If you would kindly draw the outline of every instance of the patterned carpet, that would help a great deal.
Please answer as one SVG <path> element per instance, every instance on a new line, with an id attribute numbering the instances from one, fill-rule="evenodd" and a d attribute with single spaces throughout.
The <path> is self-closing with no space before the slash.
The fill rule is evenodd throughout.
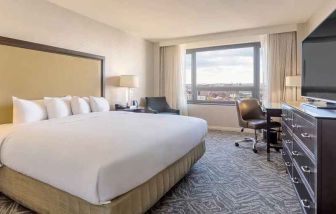
<path id="1" fill-rule="evenodd" d="M 207 151 L 200 161 L 198 161 L 187 176 L 184 178 L 169 192 L 148 212 L 149 214 L 162 213 L 179 213 L 183 214 L 196 213 L 237 213 L 241 214 L 246 213 L 302 213 L 298 200 L 286 173 L 282 162 L 280 153 L 275 152 L 271 153 L 272 161 L 267 163 L 265 148 L 260 144 L 258 155 L 252 152 L 250 144 L 243 144 L 238 149 L 234 145 L 234 141 L 242 138 L 241 134 L 232 132 L 210 131 L 206 140 Z M 33 213 L 28 210 L 0 194 L 0 214 L 6 214 Z"/>

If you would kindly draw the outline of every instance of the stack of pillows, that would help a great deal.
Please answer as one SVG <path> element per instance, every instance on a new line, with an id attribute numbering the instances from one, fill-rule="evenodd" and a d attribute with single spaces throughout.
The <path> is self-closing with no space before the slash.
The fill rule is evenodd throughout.
<path id="1" fill-rule="evenodd" d="M 92 112 L 106 112 L 110 110 L 110 106 L 108 102 L 105 98 L 101 97 L 95 97 L 91 96 L 89 97 L 67 96 L 65 97 L 46 97 L 42 100 L 26 100 L 13 97 L 13 123 L 15 124 L 26 123 L 49 119 L 57 118 L 66 117 L 71 115 L 84 114 Z"/>

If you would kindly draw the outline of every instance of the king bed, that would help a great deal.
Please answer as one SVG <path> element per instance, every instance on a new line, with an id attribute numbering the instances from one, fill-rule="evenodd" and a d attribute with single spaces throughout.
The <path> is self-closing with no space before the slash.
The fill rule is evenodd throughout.
<path id="1" fill-rule="evenodd" d="M 205 152 L 204 138 L 207 132 L 206 121 L 196 118 L 172 115 L 160 115 L 112 111 L 84 114 L 20 124 L 11 124 L 11 96 L 17 96 L 29 99 L 38 99 L 44 96 L 63 96 L 71 93 L 80 96 L 102 96 L 104 92 L 104 57 L 61 49 L 43 45 L 0 37 L 0 73 L 1 77 L 0 82 L 0 127 L 0 191 L 17 202 L 39 213 L 141 213 L 145 212 L 152 206 L 174 185 L 187 174 L 192 166 Z M 1 55 L 5 53 L 7 58 L 2 60 Z M 21 62 L 14 65 L 13 60 Z"/>

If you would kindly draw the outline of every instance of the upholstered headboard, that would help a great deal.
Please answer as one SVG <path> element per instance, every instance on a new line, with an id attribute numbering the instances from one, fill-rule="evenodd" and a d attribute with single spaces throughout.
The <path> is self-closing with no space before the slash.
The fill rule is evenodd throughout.
<path id="1" fill-rule="evenodd" d="M 40 44 L 2 37 L 0 37 L 0 124 L 12 122 L 12 96 L 16 96 L 25 99 L 41 99 L 45 96 L 63 96 L 67 95 L 88 96 L 104 96 L 104 57 Z"/>

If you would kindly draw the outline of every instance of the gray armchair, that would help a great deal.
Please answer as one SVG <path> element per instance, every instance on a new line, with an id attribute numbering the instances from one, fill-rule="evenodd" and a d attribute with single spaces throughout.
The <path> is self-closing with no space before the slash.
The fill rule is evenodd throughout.
<path id="1" fill-rule="evenodd" d="M 179 115 L 180 113 L 180 111 L 179 110 L 170 108 L 170 107 L 167 102 L 165 97 L 146 97 L 146 104 L 145 109 L 147 113 L 164 114 L 174 114 Z"/>

